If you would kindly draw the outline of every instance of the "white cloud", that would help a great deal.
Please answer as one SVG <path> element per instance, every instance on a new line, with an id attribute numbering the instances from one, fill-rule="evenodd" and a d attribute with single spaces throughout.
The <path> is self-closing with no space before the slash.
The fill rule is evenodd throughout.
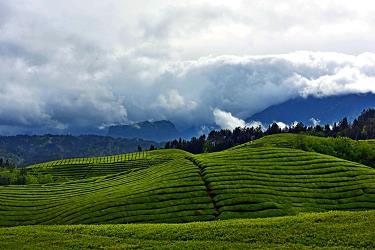
<path id="1" fill-rule="evenodd" d="M 232 130 L 238 127 L 244 128 L 245 127 L 252 127 L 256 128 L 259 127 L 263 128 L 263 124 L 261 122 L 257 121 L 253 121 L 249 123 L 247 123 L 243 120 L 234 116 L 230 112 L 226 112 L 217 108 L 213 109 L 213 114 L 216 125 L 220 126 L 220 128 L 225 129 L 230 129 Z"/>
<path id="2" fill-rule="evenodd" d="M 289 127 L 294 128 L 298 125 L 299 122 L 298 121 L 294 121 L 291 125 L 291 126 Z"/>
<path id="3" fill-rule="evenodd" d="M 275 122 L 278 126 L 279 128 L 284 129 L 284 128 L 288 127 L 288 125 L 282 122 Z"/>
<path id="4" fill-rule="evenodd" d="M 215 119 L 215 123 L 223 129 L 230 129 L 232 130 L 237 127 L 245 127 L 246 125 L 246 123 L 242 120 L 233 116 L 230 112 L 226 112 L 221 110 L 217 108 L 216 107 L 213 111 L 213 114 Z"/>
<path id="5" fill-rule="evenodd" d="M 126 56 L 111 58 L 105 53 L 98 51 L 101 57 L 88 68 L 87 63 L 95 59 L 88 54 L 86 59 L 76 52 L 69 50 L 56 59 L 44 64 L 36 64 L 23 58 L 17 58 L 0 55 L 0 75 L 2 104 L 0 107 L 1 125 L 33 126 L 38 128 L 42 125 L 50 128 L 99 127 L 104 125 L 151 119 L 169 119 L 184 127 L 212 124 L 214 120 L 211 107 L 230 112 L 236 117 L 243 119 L 270 106 L 298 96 L 324 96 L 356 93 L 375 92 L 375 54 L 367 53 L 356 56 L 338 53 L 306 52 L 296 52 L 287 54 L 264 56 L 235 56 L 203 57 L 197 60 L 181 61 L 176 62 L 132 61 Z M 154 70 L 149 71 L 150 64 Z"/>
<path id="6" fill-rule="evenodd" d="M 310 120 L 313 126 L 321 125 L 320 124 L 320 120 L 319 119 L 311 118 L 310 119 Z"/>
<path id="7" fill-rule="evenodd" d="M 375 92 L 375 33 L 374 18 L 375 4 L 371 1 L 358 0 L 355 5 L 349 0 L 318 1 L 305 1 L 293 0 L 280 2 L 270 1 L 208 1 L 195 0 L 187 2 L 167 0 L 144 1 L 110 1 L 83 0 L 79 1 L 3 0 L 0 5 L 0 130 L 35 129 L 70 131 L 79 128 L 95 128 L 113 124 L 152 119 L 169 119 L 183 127 L 210 125 L 216 121 L 211 107 L 230 112 L 229 123 L 223 121 L 223 125 L 230 126 L 271 105 L 282 102 L 294 97 L 311 95 L 322 96 L 354 93 Z M 336 51 L 337 53 L 308 51 Z"/>
<path id="8" fill-rule="evenodd" d="M 258 128 L 259 127 L 263 129 L 264 129 L 264 125 L 259 121 L 252 121 L 248 123 L 245 125 L 248 127 Z"/>
<path id="9" fill-rule="evenodd" d="M 157 99 L 155 104 L 154 105 L 155 107 L 159 107 L 163 108 L 167 110 L 179 110 L 183 109 L 192 110 L 196 109 L 197 103 L 193 101 L 186 101 L 184 97 L 179 94 L 179 92 L 175 89 L 173 89 L 168 91 L 167 92 L 164 96 L 164 94 L 160 94 Z"/>

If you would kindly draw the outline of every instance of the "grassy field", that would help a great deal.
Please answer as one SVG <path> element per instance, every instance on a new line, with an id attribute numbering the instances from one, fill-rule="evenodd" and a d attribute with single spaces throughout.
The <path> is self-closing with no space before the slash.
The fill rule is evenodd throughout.
<path id="1" fill-rule="evenodd" d="M 116 225 L 78 225 L 56 226 L 29 226 L 6 228 L 0 228 L 0 249 L 140 249 L 265 249 L 375 249 L 375 211 L 362 211 L 360 212 L 333 212 L 305 214 L 294 216 L 254 219 L 242 219 L 187 223 L 183 224 L 138 224 Z"/>

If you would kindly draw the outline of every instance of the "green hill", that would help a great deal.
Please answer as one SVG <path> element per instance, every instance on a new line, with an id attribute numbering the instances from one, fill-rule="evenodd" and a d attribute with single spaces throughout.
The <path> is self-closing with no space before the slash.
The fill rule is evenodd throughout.
<path id="1" fill-rule="evenodd" d="M 167 150 L 169 151 L 154 151 L 138 152 L 100 157 L 80 158 L 75 158 L 59 160 L 41 163 L 29 166 L 27 168 L 31 173 L 38 174 L 51 174 L 55 180 L 78 180 L 84 178 L 114 174 L 119 173 L 127 173 L 132 172 L 167 162 L 176 158 L 183 152 L 180 151 Z"/>
<path id="2" fill-rule="evenodd" d="M 200 176 L 197 167 L 190 161 L 185 158 L 186 154 L 182 151 L 169 150 L 162 153 L 169 157 L 173 156 L 173 160 L 171 160 L 129 173 L 126 171 L 122 173 L 58 184 L 15 186 L 0 187 L 0 226 L 6 226 L 36 224 L 75 224 L 147 222 L 182 222 L 200 220 L 208 220 L 213 218 L 213 206 L 207 194 L 203 181 Z M 81 169 L 77 168 L 78 175 L 81 176 Z M 107 168 L 103 164 L 103 169 Z M 69 171 L 69 176 L 73 175 Z"/>
<path id="3" fill-rule="evenodd" d="M 202 169 L 207 185 L 213 193 L 213 201 L 219 212 L 219 218 L 224 219 L 238 217 L 260 217 L 286 215 L 294 214 L 299 212 L 316 211 L 364 209 L 375 208 L 375 170 L 363 165 L 320 154 L 299 150 L 283 148 L 261 147 L 252 148 L 248 147 L 241 147 L 236 149 L 215 153 L 205 154 L 195 157 L 195 161 Z"/>
<path id="4" fill-rule="evenodd" d="M 362 164 L 375 167 L 375 145 L 374 140 L 363 140 L 357 141 L 347 138 L 339 137 L 339 138 L 311 136 L 303 134 L 292 134 L 287 133 L 283 134 L 278 134 L 266 136 L 260 139 L 234 147 L 233 149 L 245 147 L 255 148 L 258 147 L 275 147 L 299 149 L 333 156 L 351 161 L 362 163 Z"/>
<path id="5" fill-rule="evenodd" d="M 106 157 L 70 159 L 39 164 L 28 168 L 36 174 L 52 174 L 56 180 L 63 178 L 72 180 L 67 182 L 41 185 L 37 184 L 21 186 L 0 186 L 0 226 L 8 226 L 42 224 L 109 224 L 139 222 L 182 222 L 237 218 L 246 218 L 291 215 L 303 212 L 312 212 L 334 210 L 361 210 L 375 208 L 375 170 L 360 164 L 313 152 L 308 152 L 288 147 L 275 147 L 271 139 L 278 139 L 275 137 L 265 137 L 263 139 L 221 152 L 197 155 L 193 155 L 180 150 L 162 150 Z"/>

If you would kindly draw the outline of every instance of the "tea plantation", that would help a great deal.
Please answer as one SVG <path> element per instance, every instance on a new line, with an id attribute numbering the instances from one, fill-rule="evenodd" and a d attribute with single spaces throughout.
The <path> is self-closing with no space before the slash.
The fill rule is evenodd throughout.
<path id="1" fill-rule="evenodd" d="M 212 193 L 214 204 L 219 213 L 218 219 L 278 216 L 294 214 L 300 212 L 339 210 L 370 209 L 375 208 L 375 170 L 360 164 L 343 160 L 333 157 L 315 153 L 292 149 L 259 147 L 255 148 L 243 147 L 238 149 L 196 156 L 194 160 L 201 168 L 207 184 Z"/>
<path id="2" fill-rule="evenodd" d="M 115 174 L 58 184 L 15 186 L 0 187 L 0 226 L 7 226 L 37 224 L 83 224 L 145 222 L 181 222 L 213 219 L 213 205 L 207 194 L 203 181 L 199 174 L 197 167 L 190 161 L 185 159 L 186 153 L 181 150 L 159 151 L 168 155 L 167 161 L 160 163 L 150 162 L 155 164 L 143 169 L 137 164 L 133 172 L 126 171 Z M 115 166 L 103 164 L 102 168 L 98 168 L 97 172 L 104 173 Z M 55 168 L 55 173 L 72 175 L 72 171 L 66 171 L 66 165 L 61 172 L 59 166 Z M 78 175 L 81 175 L 82 169 L 86 168 L 84 164 L 82 168 L 76 166 Z M 160 152 L 155 151 L 155 156 Z M 144 165 L 144 159 L 140 159 Z"/>
<path id="3" fill-rule="evenodd" d="M 294 146 L 299 139 L 293 135 L 278 135 L 267 137 L 220 152 L 195 155 L 176 149 L 160 150 L 104 157 L 68 159 L 28 166 L 28 170 L 39 175 L 48 174 L 53 176 L 55 183 L 12 186 L 0 186 L 0 227 L 0 248 L 21 248 L 19 238 L 30 240 L 35 248 L 44 248 L 56 243 L 56 249 L 68 247 L 89 247 L 98 248 L 112 246 L 120 248 L 145 247 L 178 248 L 183 247 L 196 248 L 200 246 L 206 248 L 259 248 L 268 247 L 280 248 L 281 244 L 287 248 L 330 247 L 374 247 L 373 243 L 375 219 L 375 200 L 375 169 L 356 162 L 344 160 L 330 155 L 298 149 Z M 208 221 L 188 224 L 159 224 L 157 223 Z M 125 223 L 154 223 L 135 225 L 96 225 L 101 224 L 121 224 Z M 308 141 L 321 140 L 317 137 L 304 136 Z M 96 224 L 82 227 L 76 224 Z M 292 238 L 288 237 L 288 233 L 296 236 Z M 262 217 L 278 217 L 260 219 Z M 356 234 L 357 238 L 349 235 Z M 305 213 L 324 212 L 313 214 Z"/>
<path id="4" fill-rule="evenodd" d="M 147 152 L 140 152 L 116 155 L 101 157 L 81 158 L 65 159 L 42 163 L 26 167 L 36 174 L 51 174 L 56 179 L 64 179 L 73 180 L 97 176 L 101 176 L 119 173 L 122 172 L 131 172 L 159 164 L 174 159 L 175 155 L 174 151 L 164 152 L 157 151 L 151 153 Z"/>
<path id="5" fill-rule="evenodd" d="M 300 149 L 306 151 L 315 152 L 333 156 L 344 159 L 361 163 L 365 165 L 375 167 L 375 140 L 353 140 L 349 138 L 343 137 L 334 138 L 330 137 L 322 137 L 310 136 L 303 134 L 291 134 L 286 133 L 282 134 L 269 135 L 255 141 L 243 144 L 232 148 L 233 149 L 244 147 L 276 147 Z"/>
<path id="6" fill-rule="evenodd" d="M 375 211 L 341 212 L 335 212 L 304 214 L 293 216 L 253 219 L 239 219 L 173 224 L 148 224 L 94 225 L 32 226 L 0 228 L 0 249 L 137 249 L 375 249 Z"/>

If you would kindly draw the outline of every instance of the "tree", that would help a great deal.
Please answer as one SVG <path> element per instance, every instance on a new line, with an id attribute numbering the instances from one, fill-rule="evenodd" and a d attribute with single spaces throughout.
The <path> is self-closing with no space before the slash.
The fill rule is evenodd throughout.
<path id="1" fill-rule="evenodd" d="M 266 132 L 266 134 L 270 135 L 275 134 L 281 133 L 281 129 L 278 125 L 277 123 L 274 123 L 270 126 L 269 127 Z"/>
<path id="2" fill-rule="evenodd" d="M 360 125 L 357 119 L 355 119 L 352 124 L 349 136 L 351 138 L 357 140 L 362 139 L 360 138 L 361 136 L 361 130 Z"/>
<path id="3" fill-rule="evenodd" d="M 344 117 L 339 123 L 338 128 L 339 126 L 340 131 L 341 131 L 345 130 L 349 128 L 349 123 L 346 117 Z"/>
<path id="4" fill-rule="evenodd" d="M 306 127 L 302 122 L 298 122 L 295 126 L 290 129 L 291 134 L 292 133 L 295 133 L 306 132 L 307 128 Z"/>
<path id="5" fill-rule="evenodd" d="M 339 136 L 346 137 L 344 136 L 349 136 L 350 132 L 350 126 L 348 121 L 346 117 L 345 117 L 339 122 L 338 126 L 338 130 L 337 135 Z"/>
<path id="6" fill-rule="evenodd" d="M 142 148 L 139 144 L 137 150 L 138 148 L 138 152 L 141 152 L 142 150 Z"/>
<path id="7" fill-rule="evenodd" d="M 318 124 L 318 126 L 317 124 L 314 128 L 313 126 L 313 132 L 318 136 L 323 136 L 324 134 L 324 128 Z"/>
<path id="8" fill-rule="evenodd" d="M 326 124 L 324 128 L 324 136 L 327 137 L 331 136 L 331 131 L 332 133 L 331 128 L 329 124 Z"/>
<path id="9" fill-rule="evenodd" d="M 149 151 L 150 149 L 150 151 L 155 150 L 155 146 L 154 145 L 150 145 Z"/>

